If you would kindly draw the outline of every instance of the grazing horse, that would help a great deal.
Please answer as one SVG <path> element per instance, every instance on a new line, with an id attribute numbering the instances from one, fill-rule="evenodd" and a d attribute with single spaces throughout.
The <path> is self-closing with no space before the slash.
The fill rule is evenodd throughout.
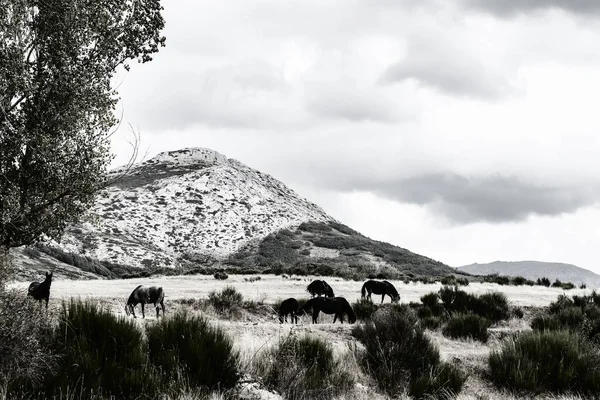
<path id="1" fill-rule="evenodd" d="M 46 308 L 48 308 L 48 304 L 53 273 L 51 272 L 46 272 L 45 280 L 41 283 L 37 282 L 32 282 L 29 286 L 27 295 L 32 297 L 36 300 L 40 301 L 45 300 L 46 304 Z"/>
<path id="2" fill-rule="evenodd" d="M 300 305 L 298 301 L 294 298 L 288 298 L 282 302 L 279 308 L 279 319 L 280 323 L 287 322 L 287 316 L 291 314 L 291 323 L 298 323 L 298 316 L 300 309 Z"/>
<path id="3" fill-rule="evenodd" d="M 319 296 L 324 295 L 331 298 L 335 297 L 333 290 L 326 281 L 322 280 L 315 280 L 308 285 L 306 290 L 314 297 L 315 295 Z"/>
<path id="4" fill-rule="evenodd" d="M 352 308 L 346 299 L 342 297 L 329 298 L 323 297 L 314 297 L 316 298 L 309 299 L 301 309 L 301 311 L 306 312 L 312 308 L 312 319 L 313 323 L 317 323 L 318 316 L 321 311 L 327 314 L 335 314 L 333 322 L 334 324 L 339 317 L 341 323 L 343 323 L 344 318 L 344 314 L 348 314 L 349 323 L 353 323 L 357 320 L 355 314 Z"/>
<path id="5" fill-rule="evenodd" d="M 387 281 L 381 281 L 369 280 L 363 284 L 361 291 L 361 297 L 363 298 L 368 297 L 371 301 L 371 294 L 374 293 L 378 295 L 381 294 L 382 298 L 381 303 L 383 303 L 385 295 L 388 295 L 391 299 L 392 302 L 397 302 L 401 299 L 394 285 Z M 368 292 L 368 295 L 365 294 Z"/>
<path id="6" fill-rule="evenodd" d="M 158 303 L 162 307 L 163 317 L 165 312 L 164 302 L 164 292 L 162 287 L 151 286 L 149 287 L 141 285 L 135 288 L 129 297 L 125 306 L 126 315 L 133 314 L 134 318 L 136 318 L 134 310 L 138 303 L 141 303 L 142 315 L 145 319 L 144 305 L 152 303 L 156 311 L 156 317 L 159 318 L 159 308 Z"/>

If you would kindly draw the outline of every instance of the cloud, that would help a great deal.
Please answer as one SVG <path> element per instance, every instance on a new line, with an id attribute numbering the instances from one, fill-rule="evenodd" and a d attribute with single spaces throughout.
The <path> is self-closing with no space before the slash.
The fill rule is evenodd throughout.
<path id="1" fill-rule="evenodd" d="M 403 119 L 409 118 L 408 112 L 402 109 L 401 105 L 391 101 L 382 93 L 378 93 L 372 90 L 346 90 L 341 84 L 338 89 L 334 89 L 326 91 L 315 91 L 311 98 L 307 100 L 306 107 L 307 111 L 317 116 L 333 119 L 339 119 L 353 122 L 372 121 L 370 122 L 393 123 Z"/>
<path id="2" fill-rule="evenodd" d="M 498 16 L 505 17 L 513 16 L 520 13 L 527 13 L 535 11 L 541 11 L 551 9 L 560 9 L 577 14 L 600 13 L 600 3 L 596 0 L 463 0 L 463 5 L 469 8 L 485 11 Z"/>
<path id="3" fill-rule="evenodd" d="M 501 176 L 481 177 L 468 177 L 455 174 L 433 173 L 396 180 L 378 182 L 368 188 L 386 197 L 402 202 L 425 206 L 435 213 L 444 217 L 453 222 L 461 224 L 479 222 L 504 222 L 524 220 L 531 215 L 542 215 L 553 216 L 573 212 L 582 207 L 595 204 L 600 198 L 599 188 L 571 187 L 559 187 L 530 184 L 517 178 Z"/>
<path id="4" fill-rule="evenodd" d="M 463 96 L 490 99 L 498 98 L 510 93 L 511 88 L 504 78 L 493 73 L 477 58 L 470 55 L 466 49 L 466 43 L 458 43 L 456 39 L 449 41 L 441 37 L 413 36 L 410 40 L 406 53 L 403 59 L 388 66 L 380 78 L 380 82 L 387 83 L 402 82 L 408 80 L 414 80 L 421 86 L 433 88 L 439 91 L 452 96 Z"/>

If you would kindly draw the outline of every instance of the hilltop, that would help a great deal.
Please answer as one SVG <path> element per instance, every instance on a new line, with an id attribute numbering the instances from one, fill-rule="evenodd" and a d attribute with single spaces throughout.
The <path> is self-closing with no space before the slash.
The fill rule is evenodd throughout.
<path id="1" fill-rule="evenodd" d="M 336 221 L 315 204 L 301 197 L 278 180 L 210 149 L 194 148 L 162 153 L 147 161 L 134 165 L 130 169 L 118 168 L 110 172 L 115 182 L 98 196 L 96 203 L 79 225 L 69 227 L 60 243 L 51 243 L 13 252 L 21 276 L 25 274 L 31 265 L 42 259 L 38 252 L 69 265 L 75 265 L 97 276 L 112 278 L 125 276 L 139 270 L 190 270 L 206 267 L 222 266 L 241 269 L 259 268 L 263 270 L 279 266 L 311 268 L 321 265 L 354 270 L 377 272 L 385 269 L 419 275 L 444 275 L 454 272 L 451 268 L 441 263 L 389 244 L 372 240 Z M 53 266 L 45 260 L 44 265 L 62 270 L 58 264 Z"/>
<path id="2" fill-rule="evenodd" d="M 594 273 L 586 269 L 575 266 L 570 264 L 534 261 L 518 261 L 512 262 L 497 261 L 485 264 L 474 264 L 458 267 L 457 270 L 473 274 L 482 275 L 495 274 L 511 276 L 522 276 L 527 279 L 536 280 L 536 279 L 546 277 L 552 281 L 557 279 L 563 282 L 571 282 L 577 285 L 585 284 L 591 288 L 596 288 L 600 287 L 600 275 Z"/>

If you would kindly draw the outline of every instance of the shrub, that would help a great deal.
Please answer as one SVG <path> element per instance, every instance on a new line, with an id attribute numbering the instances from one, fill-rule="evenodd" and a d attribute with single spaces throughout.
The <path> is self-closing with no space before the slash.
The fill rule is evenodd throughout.
<path id="1" fill-rule="evenodd" d="M 362 320 L 367 320 L 371 319 L 372 315 L 377 311 L 378 307 L 376 304 L 365 298 L 366 299 L 361 299 L 351 305 L 353 309 L 357 319 Z"/>
<path id="2" fill-rule="evenodd" d="M 481 341 L 485 343 L 489 339 L 489 334 L 487 330 L 490 325 L 489 320 L 474 314 L 456 314 L 451 317 L 442 331 L 443 335 L 452 338 L 469 338 Z"/>
<path id="3" fill-rule="evenodd" d="M 550 287 L 551 283 L 549 279 L 545 277 L 541 278 L 538 278 L 536 284 L 542 286 Z"/>
<path id="4" fill-rule="evenodd" d="M 54 364 L 55 358 L 49 351 L 52 328 L 46 312 L 33 300 L 24 296 L 21 292 L 0 290 L 0 384 L 10 389 L 12 386 L 27 385 L 36 386 L 48 372 L 47 368 Z"/>
<path id="5" fill-rule="evenodd" d="M 157 390 L 155 380 L 148 378 L 147 358 L 143 345 L 143 335 L 132 320 L 115 316 L 108 310 L 89 302 L 72 300 L 63 304 L 58 323 L 53 336 L 53 353 L 61 355 L 55 373 L 46 380 L 46 393 L 48 397 L 66 393 L 78 393 L 79 398 L 91 398 L 99 393 L 120 398 L 137 398 L 144 394 L 151 395 Z"/>
<path id="6" fill-rule="evenodd" d="M 319 338 L 307 336 L 301 338 L 291 335 L 284 339 L 277 345 L 259 357 L 259 375 L 262 375 L 266 386 L 277 391 L 282 394 L 284 398 L 293 399 L 316 398 L 332 398 L 355 384 L 352 377 L 344 368 L 343 364 L 335 360 L 331 345 Z"/>
<path id="7" fill-rule="evenodd" d="M 524 333 L 514 339 L 507 340 L 499 351 L 492 351 L 488 359 L 491 380 L 499 387 L 532 393 L 550 392 L 559 393 L 570 391 L 595 395 L 600 394 L 600 356 L 597 349 L 587 341 L 578 335 L 563 331 L 541 332 Z"/>
<path id="8" fill-rule="evenodd" d="M 242 307 L 243 303 L 243 298 L 242 294 L 237 291 L 234 287 L 229 286 L 218 292 L 212 291 L 214 292 L 209 293 L 208 299 L 208 303 L 213 306 L 218 313 L 228 313 L 236 310 Z"/>
<path id="9" fill-rule="evenodd" d="M 516 276 L 512 278 L 512 285 L 519 286 L 523 285 L 526 283 L 526 279 L 524 277 L 520 276 Z"/>
<path id="10" fill-rule="evenodd" d="M 508 300 L 505 294 L 497 292 L 483 294 L 477 297 L 474 296 L 472 301 L 471 310 L 478 315 L 494 322 L 508 319 L 510 316 Z"/>
<path id="11" fill-rule="evenodd" d="M 433 316 L 430 316 L 426 317 L 422 317 L 421 320 L 421 325 L 424 329 L 437 330 L 442 324 L 443 320 L 441 317 Z"/>
<path id="12" fill-rule="evenodd" d="M 439 299 L 439 295 L 434 292 L 426 294 L 420 297 L 420 299 L 424 306 L 430 308 L 428 309 L 432 309 L 438 305 Z"/>
<path id="13" fill-rule="evenodd" d="M 581 289 L 586 289 L 587 287 L 588 286 L 584 283 L 581 283 L 579 287 Z"/>
<path id="14" fill-rule="evenodd" d="M 523 308 L 518 307 L 514 307 L 512 310 L 512 316 L 516 318 L 521 319 L 524 317 L 524 313 L 522 309 Z"/>
<path id="15" fill-rule="evenodd" d="M 228 276 L 226 272 L 221 271 L 217 271 L 214 275 L 214 278 L 218 280 L 224 280 L 228 279 Z"/>
<path id="16" fill-rule="evenodd" d="M 455 398 L 460 391 L 466 379 L 466 375 L 459 369 L 453 365 L 446 363 L 441 363 L 431 368 L 427 372 L 418 376 L 409 382 L 409 393 L 416 399 L 420 399 L 424 398 L 431 399 L 450 399 Z"/>
<path id="17" fill-rule="evenodd" d="M 409 394 L 421 396 L 434 395 L 444 390 L 459 392 L 466 378 L 460 371 L 446 367 L 441 361 L 438 350 L 417 323 L 418 319 L 412 310 L 405 305 L 389 307 L 385 312 L 377 313 L 371 321 L 355 327 L 351 333 L 364 345 L 366 350 L 363 362 L 366 371 L 372 375 L 377 382 L 380 388 L 393 397 L 402 391 L 407 384 L 401 377 L 408 375 Z M 452 379 L 425 379 L 429 376 L 434 377 L 439 375 L 440 368 L 444 369 L 445 373 L 452 375 Z"/>
<path id="18" fill-rule="evenodd" d="M 211 326 L 206 319 L 201 316 L 180 312 L 170 317 L 161 319 L 160 321 L 147 327 L 148 352 L 150 360 L 157 368 L 165 381 L 176 381 L 179 386 L 183 381 L 186 386 L 194 387 L 215 388 L 229 388 L 234 386 L 239 378 L 239 355 L 233 348 L 233 343 L 221 328 Z"/>
<path id="19" fill-rule="evenodd" d="M 469 285 L 469 280 L 466 278 L 457 278 L 456 280 L 456 284 L 458 285 L 467 286 Z"/>

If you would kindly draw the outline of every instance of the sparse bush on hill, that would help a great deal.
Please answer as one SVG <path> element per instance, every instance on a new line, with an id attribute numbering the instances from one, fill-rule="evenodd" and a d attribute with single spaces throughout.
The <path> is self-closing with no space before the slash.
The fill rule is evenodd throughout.
<path id="1" fill-rule="evenodd" d="M 255 373 L 263 378 L 265 385 L 271 389 L 277 390 L 285 399 L 330 399 L 353 387 L 354 383 L 352 375 L 346 371 L 343 364 L 335 359 L 331 345 L 319 338 L 307 336 L 301 338 L 291 335 L 285 338 L 272 348 L 260 354 L 255 362 Z"/>
<path id="2" fill-rule="evenodd" d="M 363 362 L 366 371 L 373 376 L 382 390 L 392 397 L 401 393 L 407 385 L 410 395 L 420 398 L 427 396 L 439 396 L 443 393 L 459 394 L 466 377 L 463 372 L 453 366 L 443 363 L 440 358 L 439 351 L 419 326 L 417 317 L 407 305 L 395 305 L 383 312 L 377 313 L 371 321 L 357 326 L 352 331 L 353 335 L 365 346 L 366 350 Z M 402 377 L 407 377 L 407 382 Z"/>
<path id="3" fill-rule="evenodd" d="M 565 331 L 546 332 L 528 332 L 507 340 L 499 351 L 492 351 L 488 359 L 490 379 L 499 387 L 517 391 L 535 394 L 546 392 L 558 393 L 571 392 L 586 394 L 596 397 L 600 394 L 600 355 L 597 348 L 585 339 L 576 334 Z"/>
<path id="4" fill-rule="evenodd" d="M 456 280 L 456 284 L 458 285 L 467 286 L 469 285 L 469 280 L 466 278 L 457 278 Z"/>
<path id="5" fill-rule="evenodd" d="M 167 386 L 171 381 L 172 390 L 179 390 L 183 387 L 217 389 L 224 389 L 232 387 L 236 384 L 240 376 L 239 367 L 239 355 L 233 348 L 233 343 L 221 328 L 212 326 L 204 317 L 180 312 L 174 315 L 147 326 L 148 349 L 149 359 L 159 372 L 153 379 L 162 378 Z"/>
<path id="6" fill-rule="evenodd" d="M 445 336 L 452 338 L 469 338 L 481 341 L 485 343 L 488 340 L 489 334 L 487 330 L 490 325 L 490 321 L 484 318 L 474 314 L 457 314 L 452 316 L 451 316 L 442 331 Z"/>

